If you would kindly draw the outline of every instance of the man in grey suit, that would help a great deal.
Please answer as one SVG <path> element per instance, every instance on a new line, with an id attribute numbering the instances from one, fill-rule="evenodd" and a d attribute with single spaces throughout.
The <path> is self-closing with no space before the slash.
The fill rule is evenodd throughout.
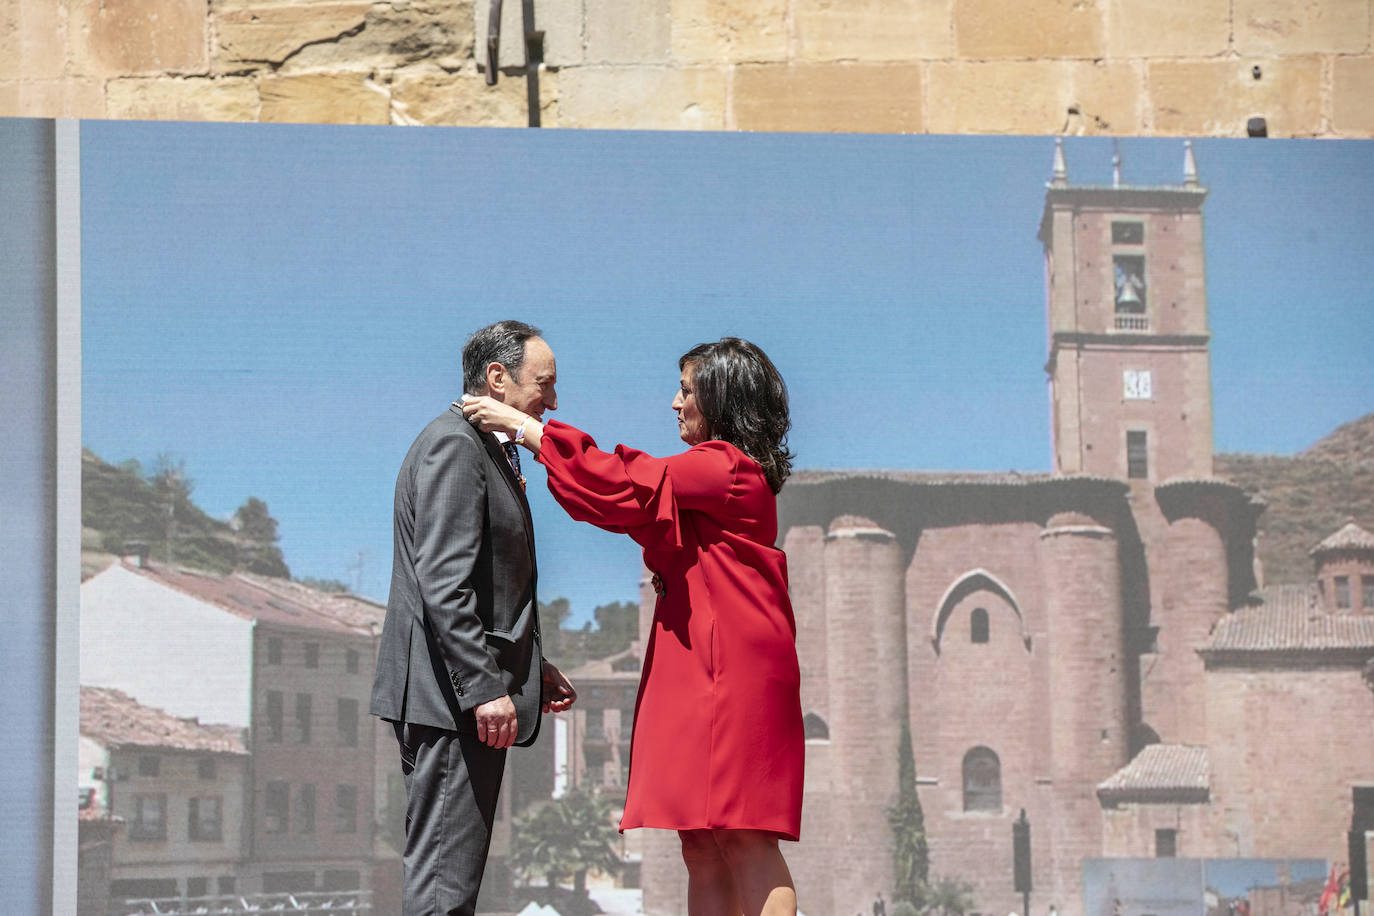
<path id="1" fill-rule="evenodd" d="M 471 426 L 456 405 L 431 422 L 418 436 L 404 459 L 395 487 L 393 571 L 371 702 L 371 713 L 392 722 L 398 739 L 407 795 L 403 901 L 404 916 L 473 915 L 489 846 L 507 747 L 532 743 L 538 731 L 541 711 L 568 709 L 577 697 L 569 681 L 541 655 L 532 522 L 513 446 Z M 463 348 L 464 391 L 473 395 L 488 395 L 537 418 L 557 406 L 555 358 L 535 327 L 506 320 L 476 331 Z"/>

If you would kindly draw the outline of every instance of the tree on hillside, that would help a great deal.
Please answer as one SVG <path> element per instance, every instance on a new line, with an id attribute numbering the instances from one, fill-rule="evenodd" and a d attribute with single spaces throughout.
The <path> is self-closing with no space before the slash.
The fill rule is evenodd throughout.
<path id="1" fill-rule="evenodd" d="M 593 613 L 597 624 L 597 635 L 594 639 L 594 654 L 603 657 L 623 651 L 638 637 L 638 605 L 630 602 L 612 602 L 595 608 Z"/>
<path id="2" fill-rule="evenodd" d="M 566 652 L 566 641 L 562 638 L 563 630 L 563 623 L 570 614 L 570 604 L 567 598 L 559 597 L 547 602 L 540 601 L 538 605 L 543 652 L 548 657 L 557 657 L 561 665 L 567 666 L 568 661 L 564 656 Z"/>
<path id="3" fill-rule="evenodd" d="M 194 481 L 186 472 L 185 459 L 163 451 L 156 457 L 153 470 L 148 479 L 153 488 L 154 492 L 166 500 L 172 511 L 190 502 L 190 495 L 194 488 Z"/>
<path id="4" fill-rule="evenodd" d="M 195 537 L 199 512 L 189 498 L 194 488 L 194 480 L 186 473 L 185 460 L 163 451 L 155 459 L 153 469 L 148 481 L 152 488 L 155 508 L 162 514 L 165 526 L 160 539 L 163 545 L 162 558 L 168 563 L 187 563 L 191 553 L 189 539 Z"/>
<path id="5" fill-rule="evenodd" d="M 250 537 L 221 520 L 210 517 L 193 502 L 194 481 L 187 472 L 185 460 L 165 452 L 159 455 L 146 475 L 140 462 L 130 459 L 117 466 L 106 463 L 88 449 L 82 449 L 82 526 L 99 532 L 102 549 L 117 555 L 141 549 L 154 559 L 222 574 L 238 568 L 280 577 L 289 574 L 276 542 L 276 523 L 261 500 L 250 498 L 236 515 Z"/>
<path id="6" fill-rule="evenodd" d="M 236 566 L 245 571 L 272 577 L 289 578 L 290 574 L 278 545 L 278 522 L 270 513 L 265 502 L 255 497 L 250 497 L 236 510 L 230 525 L 240 536 L 240 548 Z"/>
<path id="7" fill-rule="evenodd" d="M 513 824 L 510 855 L 512 867 L 528 881 L 535 877 L 543 878 L 551 889 L 563 879 L 572 876 L 576 894 L 585 894 L 587 872 L 592 871 L 615 872 L 622 866 L 616 848 L 618 833 L 612 819 L 612 804 L 609 799 L 580 789 L 574 789 L 562 797 L 518 817 Z"/>
<path id="8" fill-rule="evenodd" d="M 235 512 L 230 525 L 242 536 L 261 544 L 276 544 L 279 538 L 278 523 L 271 515 L 265 502 L 255 497 L 249 497 Z"/>

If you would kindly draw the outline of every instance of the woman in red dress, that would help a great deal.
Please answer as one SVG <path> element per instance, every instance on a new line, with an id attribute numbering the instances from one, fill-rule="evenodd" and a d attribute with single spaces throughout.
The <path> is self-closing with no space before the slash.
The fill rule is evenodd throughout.
<path id="1" fill-rule="evenodd" d="M 798 839 L 803 788 L 804 745 L 794 621 L 788 596 L 785 554 L 777 548 L 776 495 L 791 470 L 786 435 L 790 425 L 785 384 L 766 354 L 745 340 L 725 338 L 694 348 L 680 359 L 681 386 L 672 403 L 687 452 L 662 460 L 622 445 L 602 452 L 589 435 L 555 420 L 544 424 L 487 398 L 468 399 L 462 410 L 486 431 L 503 431 L 528 448 L 547 469 L 550 492 L 573 517 L 632 537 L 642 548 L 658 596 L 636 704 L 627 795 L 621 829 L 652 827 L 678 830 L 689 875 L 689 916 L 795 915 L 796 893 L 777 841 Z"/>

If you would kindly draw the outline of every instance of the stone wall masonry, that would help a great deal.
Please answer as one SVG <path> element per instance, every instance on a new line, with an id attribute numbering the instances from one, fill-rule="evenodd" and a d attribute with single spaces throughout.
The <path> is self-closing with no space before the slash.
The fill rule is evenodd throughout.
<path id="1" fill-rule="evenodd" d="M 1197 518 L 1182 518 L 1171 524 L 1161 546 L 1152 551 L 1152 591 L 1158 595 L 1150 623 L 1158 628 L 1156 662 L 1150 666 L 1142 684 L 1147 723 L 1165 743 L 1200 745 L 1207 742 L 1206 707 L 1195 699 L 1204 692 L 1203 664 L 1197 649 L 1206 645 L 1215 624 L 1228 613 L 1227 549 L 1221 533 L 1208 522 Z"/>
<path id="2" fill-rule="evenodd" d="M 262 102 L 257 81 L 243 77 L 204 78 L 199 77 L 186 79 L 152 78 L 128 78 L 109 81 L 105 88 L 105 114 L 111 118 L 151 120 L 166 118 L 187 121 L 258 121 Z"/>
<path id="3" fill-rule="evenodd" d="M 915 65 L 887 65 L 826 63 L 789 66 L 749 65 L 735 69 L 731 95 L 734 126 L 743 130 L 918 132 L 922 129 L 921 68 Z"/>
<path id="4" fill-rule="evenodd" d="M 0 4 L 0 81 L 30 80 L 47 81 L 61 78 L 65 70 L 64 63 L 67 42 L 66 17 L 59 5 L 48 3 L 18 3 Z"/>
<path id="5" fill-rule="evenodd" d="M 386 124 L 390 119 L 389 101 L 384 90 L 370 81 L 365 73 L 344 72 L 267 77 L 260 84 L 261 102 L 260 120 L 264 122 L 319 122 L 357 124 Z"/>
<path id="6" fill-rule="evenodd" d="M 824 545 L 824 530 L 818 526 L 797 526 L 787 531 L 781 544 L 787 556 L 791 600 L 796 629 L 796 643 L 801 675 L 800 695 L 803 714 L 815 714 L 828 723 L 831 718 L 827 685 L 827 672 Z M 808 785 L 814 774 L 809 762 L 806 771 Z"/>
<path id="7" fill-rule="evenodd" d="M 669 45 L 672 58 L 680 61 L 701 62 L 727 61 L 734 62 L 786 61 L 789 57 L 788 0 L 673 0 L 667 22 L 671 37 Z"/>
<path id="8" fill-rule="evenodd" d="M 891 836 L 884 814 L 897 797 L 899 748 L 906 696 L 904 556 L 896 537 L 865 519 L 840 519 L 832 522 L 824 545 L 827 675 L 830 710 L 828 757 L 834 775 L 844 774 L 844 784 L 832 779 L 833 810 L 842 815 L 831 822 L 823 838 L 809 838 L 808 847 L 818 839 L 832 852 L 831 890 L 835 902 L 862 901 L 876 889 L 892 887 Z M 874 689 L 875 679 L 888 685 L 889 689 Z"/>
<path id="9" fill-rule="evenodd" d="M 1265 116 L 1271 136 L 1296 137 L 1319 136 L 1330 132 L 1324 105 L 1317 104 L 1324 94 L 1324 63 L 1318 56 L 1271 58 L 1151 61 L 1147 77 L 1154 106 L 1152 115 L 1155 132 L 1163 134 L 1224 135 L 1226 125 L 1243 124 L 1249 116 Z"/>
<path id="10" fill-rule="evenodd" d="M 209 24 L 204 13 L 204 3 L 197 0 L 69 0 L 66 10 L 69 65 L 79 75 L 110 77 L 160 73 L 189 74 L 203 72 L 208 64 L 206 40 Z"/>
<path id="11" fill-rule="evenodd" d="M 881 62 L 944 59 L 955 55 L 955 34 L 953 28 L 956 0 L 858 0 L 842 3 L 831 0 L 791 0 L 790 9 L 793 25 L 794 55 L 800 59 L 816 61 L 855 60 Z"/>
<path id="12" fill-rule="evenodd" d="M 1352 786 L 1370 785 L 1374 747 L 1374 696 L 1354 666 L 1345 669 L 1217 668 L 1207 671 L 1206 693 L 1212 790 L 1213 836 L 1231 836 L 1235 841 L 1223 854 L 1247 857 L 1282 857 L 1299 854 L 1345 861 L 1347 829 L 1353 812 Z"/>
<path id="13" fill-rule="evenodd" d="M 1234 0 L 1234 48 L 1241 55 L 1264 54 L 1360 53 L 1369 51 L 1371 7 L 1365 0 L 1327 0 L 1294 3 L 1287 0 Z"/>
<path id="14" fill-rule="evenodd" d="M 57 79 L 51 80 L 0 82 L 0 116 L 37 117 L 51 117 L 60 112 L 62 117 L 85 118 L 102 118 L 107 116 L 106 87 L 104 81 L 85 79 Z M 111 113 L 110 117 L 128 117 Z M 166 113 L 159 113 L 160 117 L 171 117 Z M 211 120 L 203 117 L 193 120 Z"/>
<path id="15" fill-rule="evenodd" d="M 1339 58 L 1333 62 L 1333 101 L 1332 126 L 1335 131 L 1346 136 L 1374 136 L 1374 56 Z"/>
<path id="16" fill-rule="evenodd" d="M 1103 833 L 1103 858 L 1155 858 L 1156 830 L 1175 830 L 1178 856 L 1192 858 L 1227 857 L 1235 855 L 1234 845 L 1229 851 L 1216 843 L 1211 807 L 1205 804 L 1154 803 L 1150 804 L 1124 804 L 1118 807 L 1104 807 L 1102 811 Z"/>
<path id="17" fill-rule="evenodd" d="M 536 27 L 545 34 L 541 105 L 545 126 L 640 129 L 1244 136 L 1249 117 L 1266 117 L 1270 136 L 1374 137 L 1374 0 L 1025 0 L 1011 16 L 998 0 L 636 0 L 613 7 L 579 0 L 536 0 Z M 516 126 L 528 123 L 519 92 L 485 83 L 488 0 L 0 0 L 0 116 L 128 117 L 225 121 L 291 120 Z M 501 83 L 521 84 L 525 57 L 520 0 L 504 0 L 502 14 Z M 420 104 L 413 97 L 436 68 L 451 76 L 449 99 Z M 359 83 L 379 94 L 382 105 L 349 94 Z M 312 79 L 282 84 L 287 75 Z"/>
<path id="18" fill-rule="evenodd" d="M 365 26 L 368 4 L 354 3 L 310 6 L 276 6 L 224 11 L 215 18 L 215 60 L 218 68 L 227 71 L 249 68 L 282 65 L 297 53 L 324 42 L 341 40 L 345 36 L 357 34 Z"/>

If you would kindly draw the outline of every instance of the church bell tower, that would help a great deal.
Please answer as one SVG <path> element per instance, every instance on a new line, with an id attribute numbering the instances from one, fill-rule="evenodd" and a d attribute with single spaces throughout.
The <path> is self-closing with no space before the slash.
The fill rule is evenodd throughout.
<path id="1" fill-rule="evenodd" d="M 1045 252 L 1049 331 L 1048 370 L 1051 388 L 1054 469 L 1058 473 L 1080 473 L 1156 484 L 1172 478 L 1206 478 L 1212 475 L 1212 430 L 1208 331 L 1201 205 L 1208 191 L 1199 185 L 1192 145 L 1185 142 L 1182 185 L 1144 186 L 1121 184 L 1119 158 L 1114 156 L 1114 180 L 1110 186 L 1069 185 L 1062 140 L 1057 140 L 1039 233 Z"/>

